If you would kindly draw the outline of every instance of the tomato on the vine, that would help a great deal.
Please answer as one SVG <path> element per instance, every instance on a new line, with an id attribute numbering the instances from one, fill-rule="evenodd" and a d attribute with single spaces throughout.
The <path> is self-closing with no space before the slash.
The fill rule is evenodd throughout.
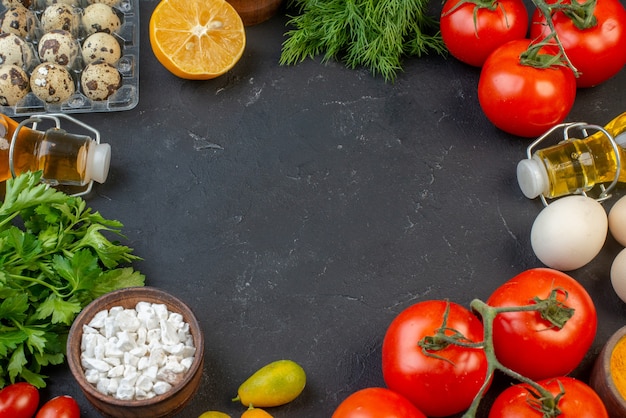
<path id="1" fill-rule="evenodd" d="M 522 0 L 494 0 L 491 6 L 478 5 L 476 0 L 447 0 L 443 7 L 440 18 L 440 29 L 442 38 L 450 54 L 461 61 L 473 66 L 480 67 L 491 53 L 498 47 L 511 40 L 525 38 L 528 28 L 529 16 L 526 8 Z"/>
<path id="2" fill-rule="evenodd" d="M 0 391 L 0 418 L 30 418 L 34 416 L 38 408 L 40 395 L 37 388 L 30 384 L 25 382 L 19 382 L 7 386 Z"/>
<path id="3" fill-rule="evenodd" d="M 385 388 L 372 387 L 360 390 L 352 394 L 342 401 L 333 414 L 331 418 L 426 418 L 426 416 L 406 398 L 395 392 Z"/>
<path id="4" fill-rule="evenodd" d="M 44 404 L 37 414 L 35 418 L 80 418 L 80 409 L 76 401 L 72 397 L 65 395 L 53 398 Z"/>
<path id="5" fill-rule="evenodd" d="M 578 87 L 589 87 L 597 85 L 616 75 L 626 65 L 626 10 L 619 0 L 597 0 L 593 13 L 595 17 L 595 25 L 584 29 L 579 29 L 563 10 L 558 9 L 551 15 L 555 30 L 566 53 L 573 65 L 581 73 L 576 80 Z M 550 30 L 546 24 L 546 17 L 536 9 L 531 19 L 530 34 L 531 39 L 544 38 L 550 34 Z M 563 4 L 583 4 L 579 0 L 565 0 Z"/>
<path id="6" fill-rule="evenodd" d="M 483 341 L 483 325 L 477 316 L 459 304 L 441 300 L 432 300 L 417 303 L 403 310 L 392 322 L 388 328 L 383 341 L 382 350 L 382 366 L 383 376 L 388 388 L 402 395 L 410 401 L 421 411 L 429 417 L 438 417 L 452 415 L 468 408 L 486 380 L 488 361 L 483 349 L 451 344 L 443 345 L 437 350 L 424 350 L 419 344 L 424 338 L 434 336 L 445 326 L 445 336 L 453 335 L 453 329 L 469 341 L 479 343 Z"/>
<path id="7" fill-rule="evenodd" d="M 548 390 L 558 400 L 557 407 L 560 412 L 558 418 L 608 418 L 608 414 L 602 401 L 593 389 L 581 381 L 570 377 L 558 377 L 537 382 L 541 386 Z M 508 418 L 512 417 L 527 418 L 542 418 L 546 416 L 557 416 L 545 414 L 541 409 L 540 401 L 533 394 L 535 390 L 530 385 L 521 383 L 508 388 L 498 395 L 490 409 L 489 418 Z"/>
<path id="8" fill-rule="evenodd" d="M 536 137 L 555 125 L 563 122 L 574 104 L 576 93 L 576 83 L 573 71 L 564 65 L 557 65 L 546 68 L 540 68 L 520 63 L 520 56 L 531 46 L 531 41 L 526 39 L 512 40 L 497 49 L 486 59 L 481 71 L 478 87 L 478 96 L 481 107 L 488 119 L 497 127 L 509 133 L 523 137 Z M 558 56 L 558 50 L 550 46 L 544 46 L 539 51 L 542 58 Z"/>
<path id="9" fill-rule="evenodd" d="M 536 380 L 567 375 L 578 366 L 593 343 L 597 327 L 597 315 L 593 301 L 582 285 L 569 275 L 557 270 L 546 268 L 534 268 L 520 273 L 496 289 L 486 302 L 491 307 L 511 307 L 535 304 L 535 298 L 547 299 L 553 290 L 556 290 L 557 300 L 567 307 L 573 309 L 573 314 L 560 329 L 542 316 L 542 311 L 529 311 L 503 312 L 496 315 L 493 324 L 493 341 L 496 357 L 503 365 L 529 378 Z"/>

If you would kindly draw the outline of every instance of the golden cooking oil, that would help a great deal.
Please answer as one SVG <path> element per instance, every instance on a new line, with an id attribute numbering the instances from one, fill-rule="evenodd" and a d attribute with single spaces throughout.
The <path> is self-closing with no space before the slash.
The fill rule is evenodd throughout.
<path id="1" fill-rule="evenodd" d="M 110 154 L 110 148 L 108 144 L 99 144 L 89 136 L 72 134 L 58 127 L 54 127 L 43 132 L 23 126 L 19 129 L 12 152 L 13 166 L 13 174 L 10 165 L 10 147 L 13 135 L 18 125 L 17 122 L 0 114 L 0 133 L 4 132 L 0 139 L 0 182 L 27 171 L 42 171 L 42 180 L 52 185 L 69 185 L 82 186 L 93 180 L 104 182 L 108 173 Z"/>
<path id="2" fill-rule="evenodd" d="M 550 147 L 538 150 L 530 158 L 519 162 L 517 174 L 520 186 L 527 197 L 534 198 L 541 194 L 548 198 L 552 198 L 589 191 L 596 185 L 611 182 L 619 175 L 619 181 L 626 183 L 626 111 L 607 124 L 604 128 L 616 141 L 620 160 L 619 174 L 617 156 L 611 141 L 603 131 L 599 130 L 595 133 L 583 139 L 572 138 Z"/>

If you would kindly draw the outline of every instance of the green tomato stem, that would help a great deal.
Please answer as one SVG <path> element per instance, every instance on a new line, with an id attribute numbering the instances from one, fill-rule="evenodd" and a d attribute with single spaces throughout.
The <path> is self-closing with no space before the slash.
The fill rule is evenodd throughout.
<path id="1" fill-rule="evenodd" d="M 565 65 L 571 69 L 576 77 L 578 77 L 580 73 L 570 60 L 556 31 L 552 17 L 552 13 L 553 11 L 561 8 L 559 1 L 554 5 L 550 5 L 545 2 L 545 0 L 531 0 L 535 6 L 546 19 L 546 23 L 550 30 L 551 35 L 536 44 L 540 46 L 556 44 L 560 52 L 562 58 L 565 62 Z M 555 43 L 550 43 L 551 39 L 553 39 Z"/>
<path id="2" fill-rule="evenodd" d="M 538 311 L 549 307 L 554 300 L 550 299 L 542 300 L 535 304 L 513 307 L 491 307 L 482 301 L 477 299 L 473 300 L 470 304 L 471 309 L 479 314 L 483 320 L 484 332 L 483 342 L 484 344 L 484 350 L 488 363 L 488 367 L 485 381 L 468 409 L 461 418 L 475 418 L 481 401 L 485 394 L 494 375 L 496 370 L 498 370 L 520 382 L 527 384 L 540 394 L 542 399 L 553 400 L 554 396 L 547 390 L 531 379 L 502 365 L 497 358 L 493 341 L 493 323 L 497 315 L 506 312 Z"/>
<path id="3" fill-rule="evenodd" d="M 557 405 L 561 395 L 556 397 L 549 391 L 531 379 L 503 365 L 496 356 L 493 338 L 493 324 L 498 314 L 514 312 L 538 312 L 544 320 L 548 321 L 553 327 L 562 328 L 568 319 L 574 314 L 574 310 L 558 300 L 558 295 L 564 295 L 566 299 L 568 294 L 561 289 L 555 287 L 546 299 L 534 298 L 534 303 L 528 305 L 518 306 L 492 307 L 477 298 L 470 303 L 470 308 L 482 318 L 483 326 L 483 341 L 475 342 L 468 339 L 459 332 L 447 326 L 449 310 L 449 303 L 444 312 L 442 326 L 436 330 L 435 335 L 424 337 L 418 344 L 425 355 L 445 361 L 452 361 L 436 354 L 436 351 L 444 349 L 450 345 L 455 345 L 468 348 L 483 348 L 487 361 L 487 368 L 485 380 L 469 407 L 461 418 L 475 418 L 480 404 L 497 370 L 521 383 L 527 384 L 542 407 L 542 411 L 546 411 L 551 416 L 557 416 L 560 412 Z"/>

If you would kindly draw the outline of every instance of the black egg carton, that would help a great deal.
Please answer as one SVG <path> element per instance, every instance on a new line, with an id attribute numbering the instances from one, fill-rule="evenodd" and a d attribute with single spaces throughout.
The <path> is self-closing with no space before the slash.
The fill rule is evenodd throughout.
<path id="1" fill-rule="evenodd" d="M 14 105 L 10 106 L 0 105 L 0 112 L 10 117 L 46 113 L 87 113 L 131 110 L 139 103 L 139 0 L 120 0 L 112 7 L 120 19 L 121 24 L 118 30 L 111 34 L 117 39 L 121 48 L 121 58 L 113 65 L 121 75 L 121 86 L 116 92 L 104 100 L 93 100 L 83 93 L 80 81 L 81 74 L 86 65 L 82 57 L 80 49 L 84 41 L 89 36 L 81 21 L 74 36 L 79 44 L 78 56 L 68 68 L 75 85 L 75 93 L 63 102 L 49 103 L 39 98 L 31 91 L 24 98 Z M 41 63 L 38 53 L 38 45 L 41 38 L 45 33 L 41 24 L 41 17 L 46 7 L 51 3 L 61 3 L 61 0 L 33 0 L 27 6 L 35 18 L 35 25 L 29 31 L 28 36 L 21 36 L 30 46 L 32 50 L 32 60 L 22 67 L 30 77 L 32 70 Z M 72 7 L 78 15 L 79 22 L 85 7 L 99 0 L 77 0 Z M 16 2 L 18 0 L 2 0 L 0 7 L 0 17 L 6 13 L 11 6 L 10 1 Z"/>

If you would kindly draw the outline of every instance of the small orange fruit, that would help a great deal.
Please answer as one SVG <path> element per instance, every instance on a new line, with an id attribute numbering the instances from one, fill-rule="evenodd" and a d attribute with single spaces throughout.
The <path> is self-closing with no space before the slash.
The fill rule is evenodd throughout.
<path id="1" fill-rule="evenodd" d="M 226 0 L 161 0 L 154 10 L 150 19 L 149 34 L 152 49 L 156 57 L 162 65 L 176 76 L 187 79 L 210 79 L 222 75 L 231 69 L 241 57 L 245 48 L 246 40 L 243 22 L 235 9 Z"/>
<path id="2" fill-rule="evenodd" d="M 273 418 L 273 416 L 264 410 L 256 408 L 253 408 L 251 405 L 241 416 L 241 418 Z"/>

